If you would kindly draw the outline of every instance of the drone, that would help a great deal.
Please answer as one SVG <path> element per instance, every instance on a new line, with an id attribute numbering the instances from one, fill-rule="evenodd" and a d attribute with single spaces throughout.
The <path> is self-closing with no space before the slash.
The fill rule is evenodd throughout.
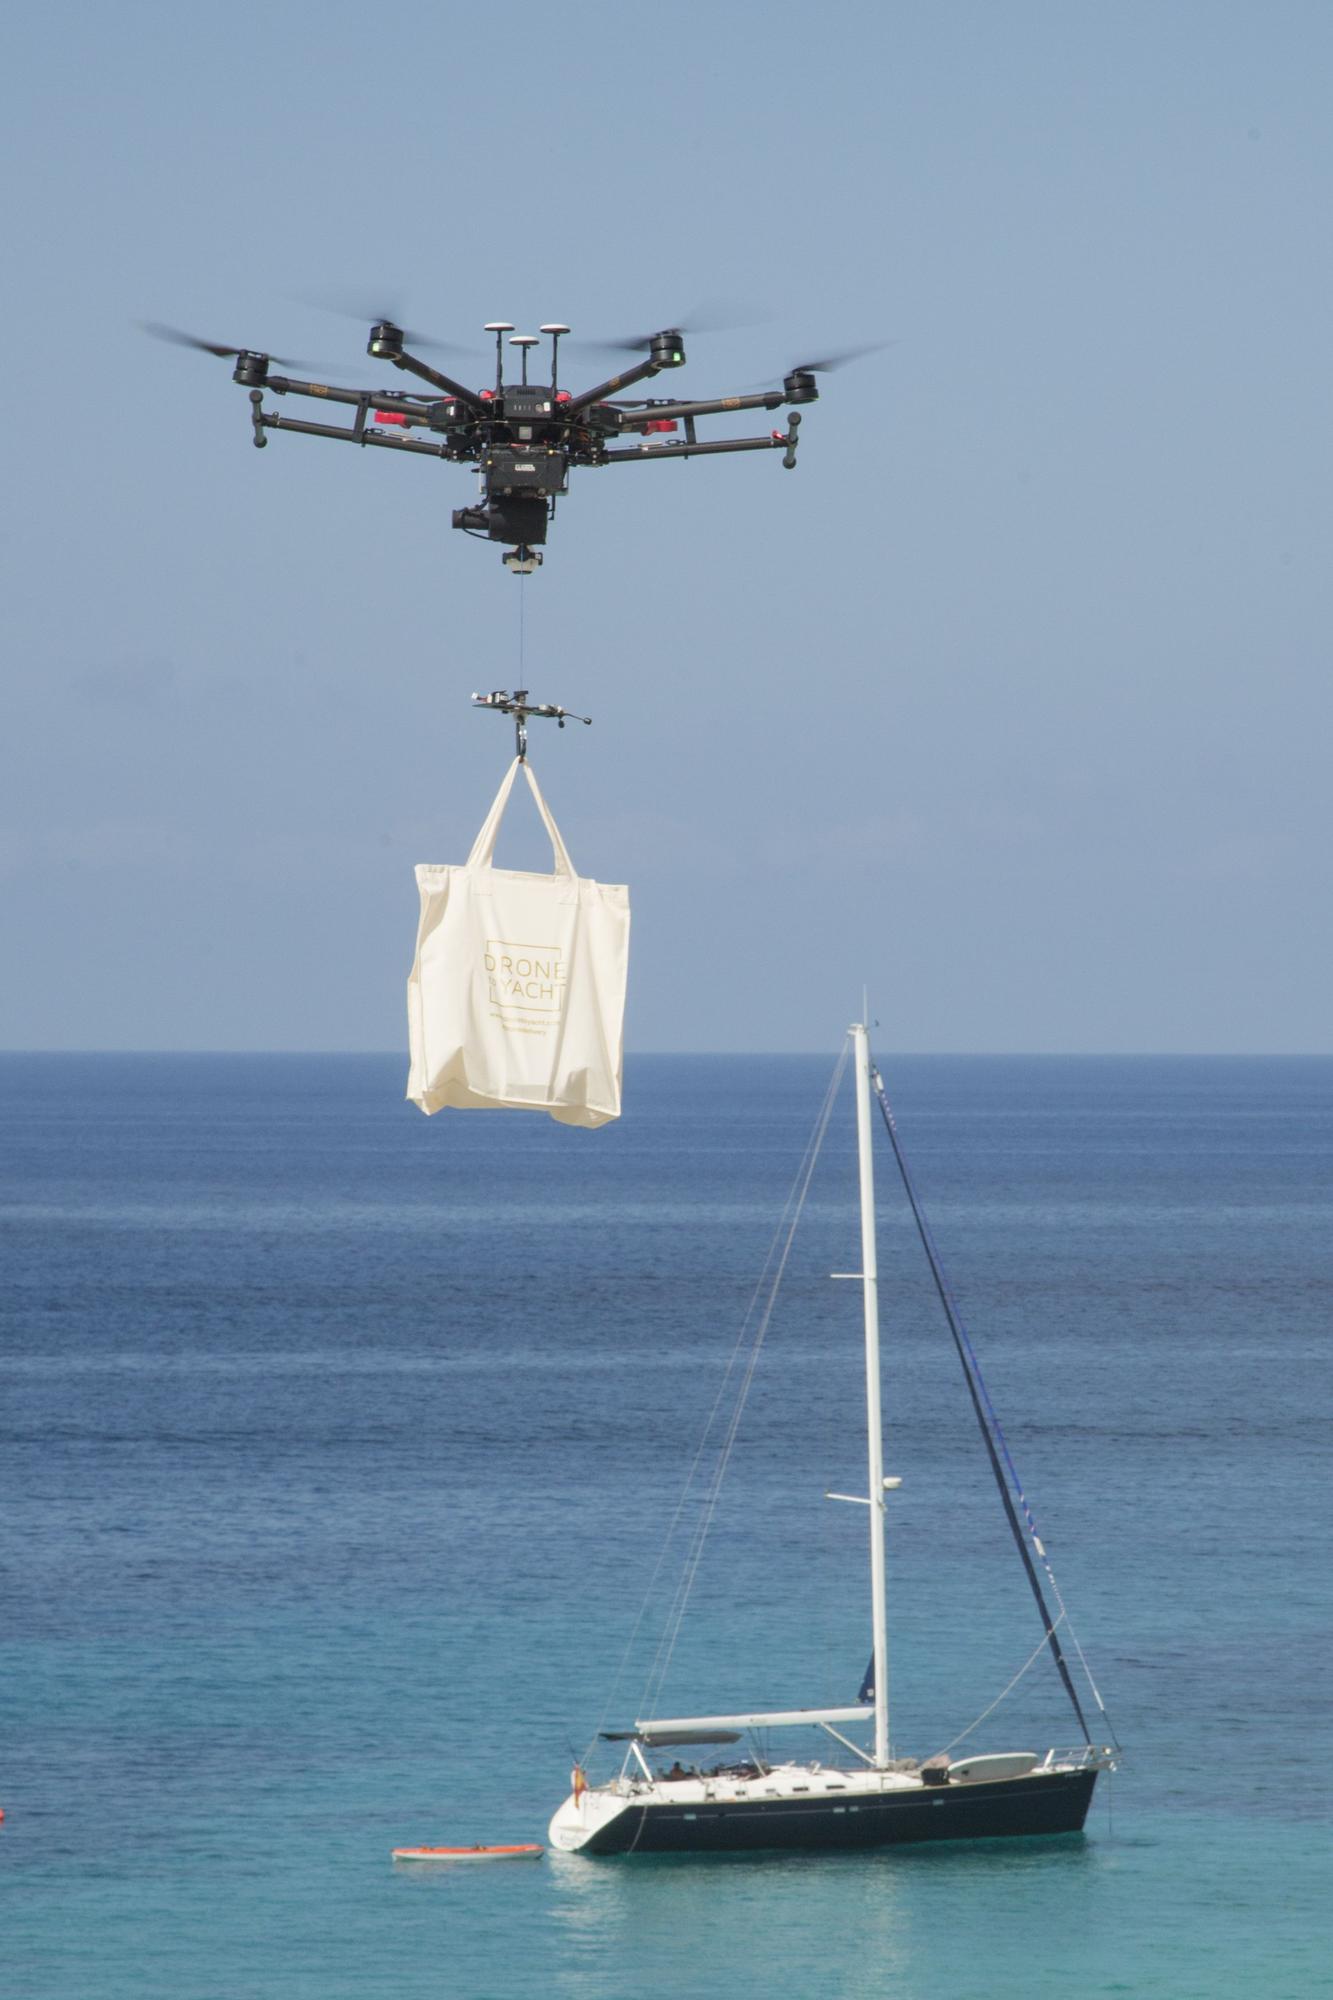
<path id="1" fill-rule="evenodd" d="M 549 523 L 574 467 L 636 464 L 748 451 L 781 450 L 785 469 L 795 469 L 801 414 L 793 406 L 785 429 L 754 436 L 701 440 L 695 431 L 698 418 L 811 403 L 818 398 L 816 375 L 871 350 L 863 348 L 797 365 L 776 385 L 755 393 L 700 400 L 626 398 L 620 393 L 686 363 L 683 330 L 670 328 L 609 345 L 643 356 L 635 364 L 587 389 L 572 391 L 559 385 L 559 344 L 571 327 L 549 322 L 539 329 L 550 341 L 550 382 L 529 382 L 529 357 L 541 336 L 517 333 L 511 322 L 486 323 L 495 341 L 494 387 L 471 389 L 408 351 L 406 343 L 433 345 L 384 317 L 371 326 L 366 353 L 426 382 L 433 393 L 346 388 L 272 373 L 273 366 L 301 366 L 259 351 L 226 347 L 153 323 L 145 331 L 234 361 L 233 380 L 249 390 L 253 444 L 264 449 L 270 431 L 292 432 L 386 450 L 432 456 L 478 468 L 480 503 L 453 510 L 453 528 L 507 546 L 501 562 L 513 573 L 526 576 L 540 566 Z M 300 396 L 348 408 L 346 424 L 311 421 L 264 408 L 265 392 L 277 397 Z M 505 338 L 520 355 L 520 380 L 505 380 Z"/>

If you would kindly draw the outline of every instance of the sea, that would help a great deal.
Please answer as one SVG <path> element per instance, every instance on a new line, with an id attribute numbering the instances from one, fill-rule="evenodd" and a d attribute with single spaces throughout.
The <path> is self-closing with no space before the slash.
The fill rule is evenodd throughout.
<path id="1" fill-rule="evenodd" d="M 906 1152 L 1068 1614 L 1061 1631 L 1096 1740 L 1120 1746 L 1081 1836 L 812 1856 L 646 1857 L 395 1867 L 395 1845 L 541 1842 L 578 1758 L 606 1777 L 619 1754 L 597 1736 L 645 1713 L 684 1715 L 854 1703 L 870 1647 L 865 1510 L 824 1496 L 865 1493 L 860 1288 L 829 1276 L 858 1269 L 853 1104 L 844 1078 L 771 1316 L 754 1294 L 839 1055 L 836 1035 L 823 1056 L 630 1056 L 622 1120 L 591 1133 L 527 1113 L 417 1112 L 398 1056 L 8 1055 L 0 1058 L 0 1986 L 15 2000 L 760 2000 L 1057 2000 L 1106 1995 L 1292 2000 L 1333 1992 L 1330 1679 L 1330 1322 L 1333 1317 L 1333 1059 L 925 1057 L 878 1052 Z M 1051 1664 L 887 1145 L 878 1154 L 886 1444 L 891 1725 L 895 1754 L 1065 1747 L 1082 1736 Z M 714 1491 L 707 1537 L 682 1593 L 683 1563 Z"/>

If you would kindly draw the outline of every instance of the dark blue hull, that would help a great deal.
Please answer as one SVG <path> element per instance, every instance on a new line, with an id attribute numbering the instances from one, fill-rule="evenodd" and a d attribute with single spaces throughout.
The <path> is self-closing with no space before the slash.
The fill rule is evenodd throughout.
<path id="1" fill-rule="evenodd" d="M 775 1849 L 821 1851 L 937 1841 L 1060 1834 L 1082 1830 L 1098 1773 L 1093 1768 L 990 1782 L 896 1791 L 837 1806 L 826 1798 L 705 1801 L 688 1808 L 667 1802 L 629 1808 L 581 1849 L 594 1854 L 717 1852 Z"/>

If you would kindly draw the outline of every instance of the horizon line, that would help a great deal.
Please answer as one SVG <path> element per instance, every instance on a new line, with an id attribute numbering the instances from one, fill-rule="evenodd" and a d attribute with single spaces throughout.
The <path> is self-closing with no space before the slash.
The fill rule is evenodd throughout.
<path id="1" fill-rule="evenodd" d="M 1178 1050 L 1162 1049 L 914 1049 L 893 1048 L 894 1056 L 915 1059 L 1009 1060 L 1320 1060 L 1333 1058 L 1333 1050 L 1207 1049 Z M 0 1059 L 9 1056 L 64 1058 L 75 1057 L 206 1058 L 355 1058 L 407 1060 L 406 1052 L 395 1049 L 343 1048 L 201 1048 L 0 1046 Z M 830 1052 L 827 1045 L 821 1047 L 756 1050 L 752 1048 L 640 1049 L 626 1052 L 629 1058 L 755 1058 L 824 1056 Z"/>

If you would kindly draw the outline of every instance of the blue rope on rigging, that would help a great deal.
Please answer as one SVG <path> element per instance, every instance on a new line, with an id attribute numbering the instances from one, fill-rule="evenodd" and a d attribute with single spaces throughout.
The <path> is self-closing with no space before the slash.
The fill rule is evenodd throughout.
<path id="1" fill-rule="evenodd" d="M 1033 1543 L 1045 1564 L 1045 1553 L 971 1342 L 954 1299 L 910 1173 L 880 1073 L 872 1061 L 871 1080 L 935 1286 L 947 1318 L 1008 1521 L 1043 1622 L 1043 1627 L 1056 1666 L 1087 1743 L 1093 1742 L 1058 1634 L 1058 1621 L 1052 1620 L 1027 1540 L 1014 1505 L 1015 1493 Z M 873 1663 L 864 1685 L 870 1685 Z"/>

